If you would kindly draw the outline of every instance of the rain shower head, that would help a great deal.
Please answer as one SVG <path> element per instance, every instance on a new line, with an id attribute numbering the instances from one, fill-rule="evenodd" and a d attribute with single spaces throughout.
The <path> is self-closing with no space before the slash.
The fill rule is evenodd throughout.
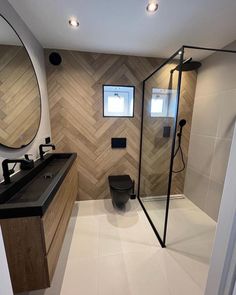
<path id="1" fill-rule="evenodd" d="M 182 66 L 182 70 L 183 72 L 196 70 L 201 67 L 201 63 L 196 61 L 192 61 L 192 58 L 189 58 L 184 61 L 183 60 Z M 180 71 L 180 65 L 177 65 L 175 68 L 170 71 L 172 75 L 175 70 Z"/>

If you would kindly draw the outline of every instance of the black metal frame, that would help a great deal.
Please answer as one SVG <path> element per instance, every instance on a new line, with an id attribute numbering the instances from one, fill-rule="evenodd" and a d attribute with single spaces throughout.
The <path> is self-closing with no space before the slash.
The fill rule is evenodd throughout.
<path id="1" fill-rule="evenodd" d="M 169 209 L 170 198 L 172 181 L 172 175 L 174 160 L 175 147 L 177 124 L 179 109 L 180 93 L 181 89 L 182 73 L 182 66 L 184 59 L 184 49 L 182 46 L 180 57 L 179 68 L 179 72 L 177 90 L 177 102 L 175 119 L 173 137 L 172 142 L 172 146 L 170 162 L 169 174 L 168 187 L 167 196 L 166 209 L 165 222 L 164 227 L 163 244 L 166 245 L 166 238 L 168 221 Z"/>
<path id="2" fill-rule="evenodd" d="M 19 34 L 10 22 L 4 15 L 0 13 L 0 18 L 1 16 L 12 29 L 15 33 L 16 35 L 19 39 L 27 53 L 28 56 L 34 72 L 37 83 L 39 95 L 40 103 L 40 115 L 39 122 L 36 133 L 35 134 L 33 138 L 27 143 L 19 147 L 13 147 L 5 145 L 1 143 L 0 142 L 0 147 L 7 151 L 9 150 L 18 151 L 30 145 L 35 139 L 37 135 L 38 134 L 42 119 L 42 95 L 40 87 L 39 82 L 38 76 L 35 69 L 31 56 L 27 45 L 25 45 L 22 39 Z"/>
<path id="3" fill-rule="evenodd" d="M 182 64 L 184 60 L 184 54 L 185 48 L 190 49 L 203 50 L 215 52 L 232 53 L 236 53 L 236 50 L 219 49 L 203 47 L 184 45 L 174 53 L 171 57 L 166 60 L 154 71 L 143 81 L 142 109 L 141 118 L 141 127 L 140 146 L 139 163 L 138 186 L 138 190 L 137 197 L 142 208 L 154 232 L 155 233 L 160 244 L 163 248 L 166 247 L 166 240 L 168 225 L 169 207 L 170 201 L 170 197 L 172 181 L 172 173 L 174 160 L 173 157 L 175 149 L 176 133 L 179 108 L 180 95 L 182 78 Z M 177 104 L 175 120 L 171 152 L 171 156 L 169 172 L 168 190 L 167 194 L 166 211 L 164 227 L 164 231 L 163 240 L 161 238 L 147 211 L 144 206 L 140 197 L 140 191 L 141 169 L 142 154 L 143 132 L 143 124 L 144 110 L 145 88 L 145 84 L 147 80 L 151 77 L 171 60 L 180 53 L 181 52 L 180 56 L 179 67 L 179 73 L 177 89 Z"/>
<path id="4" fill-rule="evenodd" d="M 106 118 L 134 118 L 135 104 L 135 86 L 133 85 L 126 85 L 110 84 L 103 84 L 102 87 L 102 93 L 103 99 L 102 97 L 103 103 L 102 105 L 103 109 L 103 117 Z M 104 88 L 105 86 L 120 87 L 129 87 L 133 88 L 133 109 L 132 116 L 105 116 L 104 113 Z"/>
<path id="5" fill-rule="evenodd" d="M 181 51 L 179 66 L 180 67 L 179 76 L 182 74 L 183 51 L 183 47 L 181 47 L 181 49 L 177 50 L 171 57 L 166 60 L 154 71 L 143 81 L 142 105 L 141 122 L 141 130 L 140 143 L 139 164 L 138 185 L 138 190 L 137 197 L 146 216 L 162 248 L 166 247 L 165 241 L 166 240 L 161 238 L 147 211 L 141 200 L 140 195 L 140 188 L 141 170 L 142 154 L 143 132 L 143 127 L 144 111 L 145 89 L 145 85 L 146 81 L 150 78 L 157 72 L 177 56 L 178 56 L 180 51 Z M 177 95 L 178 93 L 177 100 L 177 113 L 178 111 L 179 100 L 180 94 L 179 96 L 178 90 L 181 86 L 181 82 L 180 84 L 178 80 Z M 172 159 L 174 152 L 173 152 L 175 148 L 175 141 L 173 136 L 171 155 L 171 159 Z M 166 236 L 165 232 L 167 229 L 168 215 L 167 217 L 165 216 L 164 232 L 164 236 Z M 170 194 L 171 187 L 170 184 L 171 173 L 169 173 L 168 194 Z M 169 202 L 170 196 L 167 195 L 167 199 L 166 210 L 170 209 L 169 208 Z M 174 125 L 174 135 L 176 132 L 176 128 L 177 116 L 176 114 L 176 119 Z M 171 160 L 172 164 L 169 166 L 173 167 L 173 163 Z M 169 171 L 173 171 L 171 167 Z"/>
<path id="6" fill-rule="evenodd" d="M 191 45 L 183 45 L 182 47 L 184 51 L 185 48 L 192 49 L 200 50 L 211 51 L 219 52 L 230 53 L 236 53 L 236 50 L 219 49 L 218 49 L 206 47 L 190 46 Z"/>
<path id="7" fill-rule="evenodd" d="M 165 248 L 166 246 L 163 242 L 155 226 L 152 221 L 152 220 L 149 215 L 145 207 L 140 199 L 139 195 L 138 198 L 138 200 L 148 220 L 158 240 L 162 248 Z"/>
<path id="8" fill-rule="evenodd" d="M 142 151 L 143 133 L 143 122 L 144 108 L 145 90 L 145 83 L 147 79 L 147 78 L 143 81 L 142 92 L 142 100 L 141 123 L 141 127 L 140 144 L 139 163 L 138 182 L 138 187 L 137 198 L 148 220 L 162 248 L 164 248 L 166 247 L 161 238 L 158 232 L 149 215 L 146 209 L 141 200 L 139 195 L 140 191 L 140 187 L 141 169 L 141 163 Z M 156 71 L 152 73 L 154 74 L 157 70 Z M 150 75 L 149 77 L 151 77 Z"/>

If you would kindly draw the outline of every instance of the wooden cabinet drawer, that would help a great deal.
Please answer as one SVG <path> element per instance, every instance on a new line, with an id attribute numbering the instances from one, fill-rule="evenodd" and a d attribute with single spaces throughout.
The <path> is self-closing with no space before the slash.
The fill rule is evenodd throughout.
<path id="1" fill-rule="evenodd" d="M 78 193 L 74 191 L 76 184 L 76 190 L 77 188 L 77 174 L 76 170 L 75 163 L 74 163 L 69 172 L 65 178 L 61 186 L 42 219 L 43 228 L 44 232 L 45 239 L 46 253 L 48 253 L 50 247 L 59 225 L 60 219 L 61 219 L 67 203 L 73 194 L 73 197 Z"/>
<path id="2" fill-rule="evenodd" d="M 2 230 L 10 274 L 14 293 L 22 292 L 28 290 L 40 289 L 49 287 L 49 280 L 47 268 L 47 262 L 45 258 L 45 249 L 44 242 L 42 238 L 41 218 L 37 216 L 35 217 L 3 219 L 0 222 Z"/>
<path id="3" fill-rule="evenodd" d="M 55 270 L 60 253 L 64 238 L 67 227 L 76 198 L 77 186 L 76 184 L 73 184 L 71 193 L 69 200 L 68 200 L 66 205 L 62 216 L 53 240 L 51 244 L 51 246 L 47 255 L 47 259 L 49 276 L 50 281 L 51 281 Z"/>

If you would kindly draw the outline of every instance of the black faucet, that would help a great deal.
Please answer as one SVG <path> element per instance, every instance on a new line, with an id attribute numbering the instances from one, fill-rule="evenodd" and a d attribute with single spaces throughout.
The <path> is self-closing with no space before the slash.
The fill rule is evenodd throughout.
<path id="1" fill-rule="evenodd" d="M 34 168 L 34 160 L 30 159 L 29 156 L 31 155 L 32 157 L 32 154 L 26 154 L 24 156 L 26 161 L 20 164 L 20 169 L 23 170 L 29 170 L 33 168 Z"/>
<path id="2" fill-rule="evenodd" d="M 45 152 L 43 150 L 44 147 L 52 147 L 53 150 L 55 150 L 55 145 L 51 144 L 41 144 L 39 145 L 39 149 L 40 159 L 43 160 L 44 158 L 44 156 L 43 156 Z"/>
<path id="3" fill-rule="evenodd" d="M 17 163 L 21 163 L 21 165 L 28 165 L 29 160 L 25 159 L 6 159 L 4 160 L 3 160 L 2 164 L 2 168 L 3 172 L 4 182 L 5 184 L 9 184 L 11 182 L 10 180 L 10 176 L 13 172 L 14 174 L 14 169 L 11 169 L 9 170 L 8 164 L 12 163 L 16 164 Z"/>

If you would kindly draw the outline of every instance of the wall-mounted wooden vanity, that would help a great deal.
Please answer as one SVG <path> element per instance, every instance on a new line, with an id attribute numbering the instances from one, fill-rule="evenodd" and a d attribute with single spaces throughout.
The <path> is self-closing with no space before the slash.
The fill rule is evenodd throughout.
<path id="1" fill-rule="evenodd" d="M 0 200 L 3 195 L 5 202 L 0 205 L 0 223 L 2 230 L 14 293 L 46 288 L 50 286 L 59 256 L 68 223 L 77 194 L 77 172 L 75 166 L 76 154 L 55 154 L 48 154 L 43 161 L 38 160 L 33 171 L 24 171 L 20 172 L 13 177 L 11 185 L 0 184 Z M 14 191 L 7 201 L 5 199 L 7 194 Z"/>

